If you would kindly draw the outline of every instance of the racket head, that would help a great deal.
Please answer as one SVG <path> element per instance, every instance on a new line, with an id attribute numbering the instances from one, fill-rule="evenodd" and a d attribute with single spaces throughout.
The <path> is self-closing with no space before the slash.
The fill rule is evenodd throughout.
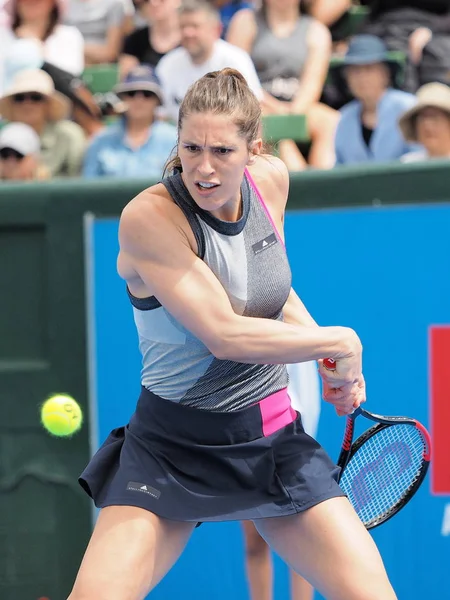
<path id="1" fill-rule="evenodd" d="M 359 517 L 367 529 L 372 529 L 386 522 L 396 514 L 410 501 L 421 485 L 427 473 L 431 456 L 431 444 L 429 434 L 422 424 L 412 419 L 401 417 L 380 417 L 381 421 L 367 430 L 353 443 L 346 462 L 340 473 L 339 483 L 355 509 Z M 373 421 L 379 416 L 370 415 Z"/>

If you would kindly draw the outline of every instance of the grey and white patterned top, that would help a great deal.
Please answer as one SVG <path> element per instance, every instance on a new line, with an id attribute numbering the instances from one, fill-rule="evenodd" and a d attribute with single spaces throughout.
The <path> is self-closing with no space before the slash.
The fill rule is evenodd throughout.
<path id="1" fill-rule="evenodd" d="M 163 398 L 201 409 L 220 411 L 234 411 L 251 405 L 287 386 L 288 378 L 285 365 L 257 365 L 217 359 L 203 343 L 173 318 L 155 297 L 139 299 L 129 293 L 139 337 L 143 363 L 141 381 L 143 386 Z M 211 269 L 222 284 L 236 313 L 245 316 L 281 320 L 283 307 L 291 290 L 291 273 L 284 246 L 253 183 L 246 175 L 241 186 L 243 213 L 238 222 L 224 222 L 198 207 L 187 190 L 179 173 L 165 179 L 163 183 L 174 200 L 187 217 L 198 244 L 198 254 Z"/>

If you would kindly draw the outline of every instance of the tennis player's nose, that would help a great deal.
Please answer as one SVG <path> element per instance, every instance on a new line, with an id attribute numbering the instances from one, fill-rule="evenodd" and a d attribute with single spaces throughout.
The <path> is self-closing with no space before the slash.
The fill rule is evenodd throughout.
<path id="1" fill-rule="evenodd" d="M 211 176 L 214 172 L 214 167 L 212 166 L 209 154 L 205 151 L 202 155 L 200 163 L 198 167 L 199 174 L 203 177 L 207 177 Z"/>

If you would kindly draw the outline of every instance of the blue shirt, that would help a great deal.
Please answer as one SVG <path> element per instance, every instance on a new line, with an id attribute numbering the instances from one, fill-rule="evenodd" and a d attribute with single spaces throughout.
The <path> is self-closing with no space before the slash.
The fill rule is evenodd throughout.
<path id="1" fill-rule="evenodd" d="M 354 100 L 347 104 L 340 110 L 341 116 L 337 129 L 335 139 L 336 165 L 339 165 L 397 160 L 403 155 L 416 149 L 418 145 L 406 143 L 402 135 L 398 123 L 399 117 L 416 103 L 416 96 L 399 90 L 388 89 L 379 102 L 377 125 L 371 137 L 369 145 L 365 143 L 362 133 L 361 112 L 362 107 L 360 101 Z"/>
<path id="2" fill-rule="evenodd" d="M 244 9 L 253 9 L 254 5 L 250 2 L 246 2 L 245 0 L 232 0 L 226 4 L 219 9 L 221 22 L 223 27 L 222 38 L 225 39 L 228 27 L 232 18 L 237 11 Z"/>
<path id="3" fill-rule="evenodd" d="M 86 152 L 83 167 L 83 176 L 89 178 L 105 176 L 110 177 L 138 177 L 161 178 L 164 167 L 177 142 L 177 132 L 174 126 L 162 121 L 155 121 L 149 129 L 149 137 L 143 145 L 137 148 L 132 148 L 127 144 L 126 137 L 125 121 L 120 121 L 100 132 L 92 141 Z"/>

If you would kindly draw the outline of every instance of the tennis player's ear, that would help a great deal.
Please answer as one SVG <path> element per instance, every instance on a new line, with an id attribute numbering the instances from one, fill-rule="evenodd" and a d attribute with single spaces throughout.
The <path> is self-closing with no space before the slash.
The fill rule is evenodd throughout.
<path id="1" fill-rule="evenodd" d="M 263 143 L 261 138 L 259 138 L 253 142 L 250 147 L 250 152 L 248 162 L 247 164 L 250 165 L 254 164 L 258 155 L 260 155 L 262 152 Z"/>

